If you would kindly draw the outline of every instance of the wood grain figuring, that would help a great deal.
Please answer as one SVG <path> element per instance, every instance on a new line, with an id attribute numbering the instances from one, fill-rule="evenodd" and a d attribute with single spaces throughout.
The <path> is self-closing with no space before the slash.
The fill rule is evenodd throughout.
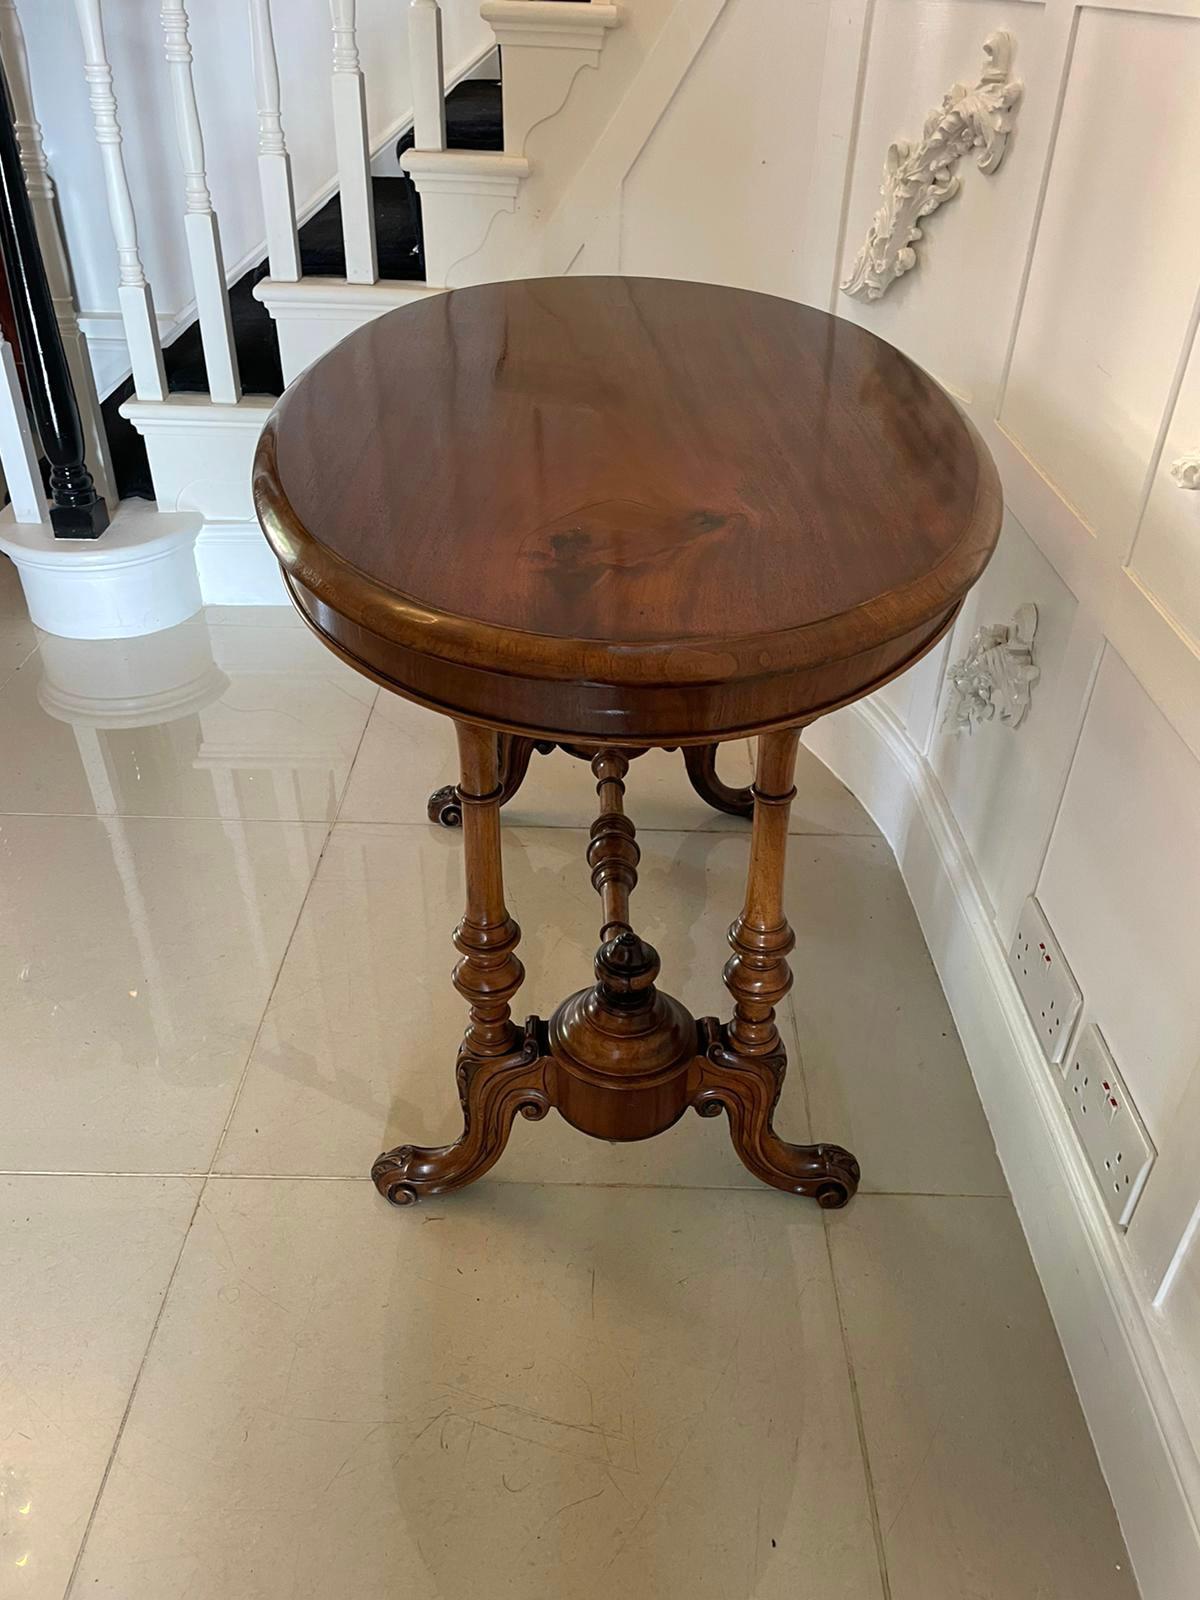
<path id="1" fill-rule="evenodd" d="M 936 384 L 879 339 L 822 313 L 767 297 L 704 285 L 602 278 L 505 283 L 445 294 L 361 328 L 302 377 L 275 410 L 256 455 L 255 503 L 299 610 L 332 650 L 380 683 L 456 718 L 461 779 L 431 796 L 430 819 L 464 829 L 466 896 L 454 981 L 469 1010 L 456 1070 L 464 1131 L 451 1146 L 387 1150 L 371 1169 L 379 1191 L 399 1205 L 471 1184 L 499 1159 L 517 1113 L 536 1118 L 553 1108 L 583 1133 L 613 1141 L 662 1133 L 688 1109 L 727 1116 L 735 1152 L 759 1180 L 833 1208 L 846 1204 L 860 1181 L 856 1158 L 836 1144 L 789 1145 L 772 1126 L 787 1063 L 775 1015 L 791 984 L 792 931 L 783 907 L 784 865 L 799 729 L 824 711 L 859 697 L 914 661 L 945 631 L 995 544 L 1002 512 L 991 458 Z M 694 789 L 715 807 L 753 819 L 747 887 L 724 975 L 734 1005 L 732 1019 L 698 1018 L 658 985 L 660 956 L 635 930 L 633 903 L 640 854 L 625 791 L 633 759 L 646 748 L 682 746 Z M 533 755 L 556 747 L 591 761 L 599 808 L 585 852 L 601 913 L 593 982 L 517 1030 L 510 1007 L 524 976 L 502 882 L 500 806 L 518 791 Z M 716 775 L 716 743 L 759 733 L 752 790 L 727 787 Z"/>
<path id="2" fill-rule="evenodd" d="M 258 447 L 255 501 L 299 607 L 334 646 L 375 676 L 420 702 L 532 736 L 630 743 L 705 742 L 739 728 L 788 725 L 882 683 L 938 638 L 988 558 L 999 528 L 1000 498 L 989 456 L 944 393 L 913 363 L 863 329 L 807 307 L 745 291 L 657 280 L 566 278 L 486 285 L 435 297 L 372 322 L 342 342 L 295 384 L 277 407 Z M 638 690 L 633 703 L 607 693 L 616 684 Z"/>

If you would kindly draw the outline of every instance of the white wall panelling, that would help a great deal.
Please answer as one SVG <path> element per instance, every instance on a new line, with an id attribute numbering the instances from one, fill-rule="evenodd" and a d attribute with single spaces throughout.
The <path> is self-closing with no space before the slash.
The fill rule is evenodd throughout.
<path id="1" fill-rule="evenodd" d="M 1165 1147 L 1190 1075 L 1200 1057 L 1200 1014 L 1194 986 L 1178 981 L 1200 950 L 1200 767 L 1114 650 L 1106 649 L 1036 892 L 1050 920 L 1157 1145 Z"/>
<path id="2" fill-rule="evenodd" d="M 831 112 L 836 130 L 819 145 L 808 200 L 812 254 L 797 280 L 801 292 L 832 307 L 832 285 L 850 271 L 857 238 L 845 221 L 861 216 L 878 181 L 877 150 L 923 114 L 981 30 L 1009 30 L 1020 40 L 1021 114 L 1002 169 L 989 183 L 964 183 L 951 227 L 933 226 L 921 245 L 921 265 L 875 303 L 843 301 L 835 308 L 907 350 L 947 384 L 995 449 L 1009 512 L 995 560 L 959 616 L 949 653 L 961 657 L 976 629 L 1029 600 L 1038 607 L 1039 689 L 1017 735 L 992 724 L 956 740 L 941 723 L 938 685 L 925 664 L 886 688 L 867 709 L 818 724 L 807 738 L 860 794 L 895 845 L 952 1002 L 1089 1418 L 1147 1600 L 1200 1592 L 1199 1336 L 1183 1332 L 1200 1286 L 1200 1018 L 1194 1006 L 1200 856 L 1200 497 L 1180 491 L 1170 466 L 1200 446 L 1200 370 L 1194 348 L 1200 295 L 1200 174 L 1187 156 L 1200 129 L 1192 85 L 1200 68 L 1200 10 L 1190 1 L 981 0 L 968 8 L 920 0 L 845 0 L 832 6 L 821 115 Z M 1115 1235 L 1057 1100 L 1031 1070 L 1019 1090 L 1011 1069 L 1021 1041 L 997 1045 L 995 1005 L 1008 1012 L 999 962 L 1023 899 L 1035 890 L 1161 1153 L 1124 1242 Z M 1168 150 L 1150 175 L 1131 128 L 1169 127 Z"/>
<path id="3" fill-rule="evenodd" d="M 241 393 L 217 219 L 207 181 L 204 144 L 194 85 L 185 0 L 162 0 L 160 13 L 175 112 L 176 126 L 185 182 L 185 228 L 207 377 L 212 398 L 219 403 L 235 404 Z"/>
<path id="4" fill-rule="evenodd" d="M 798 6 L 787 0 L 729 0 L 699 48 L 665 115 L 659 118 L 622 179 L 617 265 L 627 273 L 695 277 L 778 294 L 791 294 L 799 262 L 806 256 L 808 220 L 800 207 L 789 205 L 783 197 L 804 194 L 809 186 L 817 124 L 824 18 L 821 8 Z M 717 140 L 711 137 L 712 106 L 724 101 L 732 77 L 755 87 L 738 99 L 738 114 L 727 119 Z M 771 51 L 763 53 L 763 37 L 772 39 Z"/>

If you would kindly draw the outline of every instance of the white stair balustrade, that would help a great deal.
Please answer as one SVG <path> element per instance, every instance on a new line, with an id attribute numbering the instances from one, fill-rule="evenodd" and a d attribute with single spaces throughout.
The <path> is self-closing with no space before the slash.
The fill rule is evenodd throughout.
<path id="1" fill-rule="evenodd" d="M 436 0 L 410 0 L 408 20 L 414 122 L 413 127 L 415 148 L 428 151 L 444 151 L 446 147 L 445 93 L 441 10 Z"/>
<path id="2" fill-rule="evenodd" d="M 185 230 L 207 376 L 213 402 L 236 405 L 241 393 L 218 225 L 207 181 L 204 145 L 195 91 L 185 0 L 162 0 L 160 13 L 185 182 Z"/>
<path id="3" fill-rule="evenodd" d="M 85 444 L 85 458 L 99 494 L 112 505 L 116 499 L 108 442 L 104 429 L 87 343 L 78 321 L 70 267 L 56 209 L 54 189 L 43 144 L 41 128 L 34 110 L 24 35 L 14 0 L 0 0 L 0 53 L 9 87 L 22 165 L 52 299 L 78 405 Z"/>
<path id="4" fill-rule="evenodd" d="M 331 0 L 333 27 L 333 57 L 332 92 L 335 144 L 346 266 L 346 280 L 351 283 L 374 283 L 378 278 L 374 210 L 364 84 L 357 45 L 355 0 Z"/>
<path id="5" fill-rule="evenodd" d="M 275 281 L 294 282 L 300 280 L 301 270 L 291 166 L 282 124 L 280 80 L 271 17 L 271 0 L 249 0 L 252 50 L 258 122 L 258 166 L 270 276 Z"/>
<path id="6" fill-rule="evenodd" d="M 124 161 L 111 66 L 107 57 L 100 0 L 74 0 L 84 47 L 85 77 L 88 84 L 96 138 L 103 159 L 108 206 L 119 259 L 119 299 L 137 395 L 140 399 L 165 400 L 167 387 L 152 295 L 141 261 L 134 210 Z"/>

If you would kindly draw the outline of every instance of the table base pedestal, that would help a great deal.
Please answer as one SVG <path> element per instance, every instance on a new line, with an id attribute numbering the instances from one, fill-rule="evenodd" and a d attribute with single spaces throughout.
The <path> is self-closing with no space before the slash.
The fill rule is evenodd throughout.
<path id="1" fill-rule="evenodd" d="M 773 1117 L 787 1066 L 774 1011 L 792 983 L 787 958 L 795 940 L 782 910 L 783 863 L 799 729 L 765 735 L 759 741 L 750 868 L 744 908 L 728 932 L 733 952 L 723 976 L 735 1004 L 732 1020 L 694 1019 L 678 1001 L 658 989 L 659 955 L 630 927 L 629 902 L 639 858 L 633 825 L 623 810 L 624 780 L 633 753 L 612 748 L 589 753 L 602 809 L 592 829 L 587 856 L 604 915 L 593 986 L 564 999 L 547 1023 L 531 1016 L 521 1033 L 511 1020 L 510 1002 L 524 975 L 515 951 L 521 933 L 504 906 L 498 809 L 519 783 L 535 746 L 513 752 L 514 739 L 461 723 L 458 728 L 463 777 L 454 794 L 466 842 L 467 910 L 454 936 L 460 956 L 454 984 L 470 1005 L 470 1020 L 456 1067 L 464 1130 L 455 1144 L 434 1148 L 405 1145 L 380 1155 L 371 1171 L 380 1193 L 397 1206 L 453 1191 L 482 1177 L 501 1156 L 517 1114 L 540 1120 L 552 1107 L 584 1134 L 617 1142 L 649 1138 L 670 1128 L 690 1106 L 703 1116 L 727 1113 L 734 1149 L 749 1171 L 769 1186 L 814 1198 L 824 1208 L 842 1207 L 857 1189 L 860 1173 L 856 1159 L 837 1144 L 791 1145 L 774 1132 Z M 696 769 L 716 783 L 711 746 Z"/>

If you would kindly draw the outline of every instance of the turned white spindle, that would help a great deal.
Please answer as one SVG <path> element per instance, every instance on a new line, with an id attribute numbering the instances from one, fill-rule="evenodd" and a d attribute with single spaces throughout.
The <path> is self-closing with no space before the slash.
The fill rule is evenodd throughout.
<path id="1" fill-rule="evenodd" d="M 211 398 L 219 404 L 237 404 L 241 392 L 217 218 L 207 183 L 204 144 L 195 92 L 185 0 L 162 0 L 160 13 L 176 117 L 177 133 L 185 180 L 185 231 L 196 298 L 198 320 Z"/>
<path id="2" fill-rule="evenodd" d="M 96 136 L 103 162 L 109 213 L 118 253 L 119 269 L 118 295 L 138 399 L 165 400 L 167 388 L 152 298 L 139 251 L 136 223 L 123 155 L 111 67 L 107 59 L 100 0 L 75 0 L 84 49 L 85 71 Z"/>
<path id="3" fill-rule="evenodd" d="M 271 16 L 271 0 L 250 0 L 250 21 L 258 122 L 258 167 L 271 278 L 282 281 L 298 281 L 301 275 L 291 165 L 282 125 L 280 83 Z"/>
<path id="4" fill-rule="evenodd" d="M 368 141 L 364 80 L 360 67 L 356 37 L 355 0 L 331 0 L 333 31 L 332 101 L 347 281 L 373 284 L 377 279 L 376 237 Z"/>
<path id="5" fill-rule="evenodd" d="M 409 11 L 409 35 L 414 116 L 414 141 L 416 149 L 441 151 L 446 149 L 446 130 L 442 26 L 442 16 L 437 0 L 411 0 Z"/>
<path id="6" fill-rule="evenodd" d="M 100 495 L 115 505 L 111 462 L 86 342 L 78 323 L 69 262 L 57 214 L 54 189 L 43 144 L 41 128 L 34 111 L 25 42 L 15 0 L 0 0 L 0 53 L 8 83 L 23 172 L 51 294 L 80 413 L 87 462 Z"/>

